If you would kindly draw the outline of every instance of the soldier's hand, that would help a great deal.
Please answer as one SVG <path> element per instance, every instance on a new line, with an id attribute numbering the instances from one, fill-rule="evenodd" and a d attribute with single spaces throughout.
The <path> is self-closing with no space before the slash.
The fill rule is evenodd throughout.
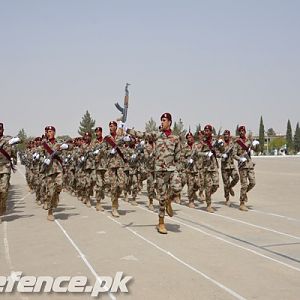
<path id="1" fill-rule="evenodd" d="M 116 155 L 116 151 L 117 152 L 115 148 L 112 148 L 110 152 L 110 154 L 114 155 L 115 153 Z"/>
<path id="2" fill-rule="evenodd" d="M 131 140 L 130 136 L 127 135 L 123 137 L 123 141 L 126 142 L 130 142 Z"/>
<path id="3" fill-rule="evenodd" d="M 222 153 L 222 158 L 224 159 L 228 158 L 228 154 L 224 153 L 223 155 Z"/>
<path id="4" fill-rule="evenodd" d="M 98 155 L 100 151 L 99 149 L 95 150 L 93 153 L 94 155 Z"/>
<path id="5" fill-rule="evenodd" d="M 44 160 L 44 164 L 48 166 L 49 164 L 50 166 L 51 160 L 48 158 L 47 158 Z"/>
<path id="6" fill-rule="evenodd" d="M 213 153 L 214 152 L 211 151 L 207 152 L 206 156 L 207 155 L 210 159 L 212 157 Z"/>
<path id="7" fill-rule="evenodd" d="M 69 148 L 68 144 L 64 143 L 60 145 L 60 150 L 67 150 Z"/>
<path id="8" fill-rule="evenodd" d="M 240 157 L 239 162 L 242 163 L 246 162 L 248 160 L 244 157 Z"/>
<path id="9" fill-rule="evenodd" d="M 259 145 L 259 141 L 255 140 L 252 142 L 252 146 L 255 147 L 258 145 Z"/>

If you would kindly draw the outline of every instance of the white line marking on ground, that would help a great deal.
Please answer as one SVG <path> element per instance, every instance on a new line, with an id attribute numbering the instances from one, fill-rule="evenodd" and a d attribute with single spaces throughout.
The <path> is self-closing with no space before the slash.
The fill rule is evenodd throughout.
<path id="1" fill-rule="evenodd" d="M 84 254 L 82 253 L 80 249 L 76 244 L 71 238 L 66 231 L 62 226 L 56 219 L 55 222 L 67 238 L 69 241 L 79 254 L 81 259 L 82 259 L 91 272 L 99 283 L 101 284 L 101 277 L 97 274 L 95 270 L 86 258 Z M 115 300 L 116 298 L 112 293 L 108 293 L 108 294 L 110 298 L 111 299 Z"/>
<path id="2" fill-rule="evenodd" d="M 298 219 L 291 217 L 286 216 L 274 213 L 266 212 L 254 209 L 252 209 L 248 211 L 251 212 L 263 214 L 277 217 L 285 219 L 291 221 L 300 222 L 300 219 Z"/>
<path id="3" fill-rule="evenodd" d="M 136 236 L 143 240 L 157 249 L 162 252 L 173 258 L 173 259 L 182 264 L 191 270 L 197 273 L 209 281 L 213 283 L 230 294 L 236 298 L 242 300 L 247 299 L 237 293 L 231 289 L 225 286 L 219 282 L 210 277 L 204 273 L 200 271 L 194 267 L 183 261 L 170 252 L 162 248 L 153 242 L 149 240 L 130 228 L 126 227 L 125 228 Z M 124 227 L 124 225 L 113 218 L 107 215 L 106 215 L 108 218 L 122 227 Z"/>
<path id="4" fill-rule="evenodd" d="M 283 262 L 270 257 L 256 251 L 237 244 L 227 240 L 215 235 L 209 233 L 191 225 L 185 223 L 176 219 L 175 220 L 176 216 L 172 217 L 174 218 L 166 217 L 169 220 L 173 220 L 173 222 L 183 225 L 189 228 L 202 233 L 206 235 L 224 242 L 249 252 L 267 259 L 285 266 L 296 271 L 300 272 L 300 269 L 298 268 Z M 141 209 L 153 214 L 157 214 L 139 205 L 138 207 Z"/>
<path id="5" fill-rule="evenodd" d="M 300 240 L 300 237 L 289 234 L 282 232 L 269 228 L 258 225 L 244 221 L 226 216 L 219 214 L 210 214 L 210 216 L 223 218 L 229 220 L 243 224 L 253 227 L 261 229 L 267 231 L 277 234 L 289 237 L 295 239 Z M 207 214 L 207 212 L 203 212 L 198 210 L 195 210 L 204 214 Z M 189 215 L 181 211 L 181 213 L 187 216 L 189 216 Z"/>

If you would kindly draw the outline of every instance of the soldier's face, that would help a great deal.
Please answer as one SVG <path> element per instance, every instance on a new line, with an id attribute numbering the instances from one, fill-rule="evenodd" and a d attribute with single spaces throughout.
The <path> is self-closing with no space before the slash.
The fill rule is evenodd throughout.
<path id="1" fill-rule="evenodd" d="M 97 138 L 101 138 L 102 136 L 102 131 L 98 130 L 96 132 L 96 136 Z"/>
<path id="2" fill-rule="evenodd" d="M 240 137 L 243 138 L 246 136 L 246 131 L 242 129 L 241 131 L 240 129 Z"/>
<path id="3" fill-rule="evenodd" d="M 228 134 L 224 134 L 224 139 L 226 142 L 229 141 L 230 137 Z"/>
<path id="4" fill-rule="evenodd" d="M 109 126 L 110 134 L 115 134 L 117 130 L 117 126 L 113 124 L 110 124 Z"/>
<path id="5" fill-rule="evenodd" d="M 87 145 L 88 144 L 91 142 L 91 137 L 89 136 L 85 136 L 84 141 Z"/>
<path id="6" fill-rule="evenodd" d="M 162 118 L 161 121 L 161 127 L 162 131 L 169 130 L 171 126 L 171 121 L 166 118 Z"/>
<path id="7" fill-rule="evenodd" d="M 212 136 L 212 132 L 207 128 L 204 130 L 204 134 L 206 138 L 208 138 Z"/>
<path id="8" fill-rule="evenodd" d="M 48 139 L 53 139 L 55 136 L 55 131 L 53 130 L 49 130 L 48 129 L 47 134 Z"/>
<path id="9" fill-rule="evenodd" d="M 190 145 L 191 144 L 194 142 L 194 137 L 190 135 L 189 135 L 187 139 L 187 141 Z"/>

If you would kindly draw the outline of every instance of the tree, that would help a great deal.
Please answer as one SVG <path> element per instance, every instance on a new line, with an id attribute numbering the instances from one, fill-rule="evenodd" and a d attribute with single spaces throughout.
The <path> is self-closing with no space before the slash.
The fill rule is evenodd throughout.
<path id="1" fill-rule="evenodd" d="M 270 137 L 271 136 L 276 136 L 276 133 L 273 128 L 269 128 L 267 131 L 267 135 Z"/>
<path id="2" fill-rule="evenodd" d="M 85 132 L 95 133 L 94 132 L 93 128 L 95 125 L 95 120 L 92 119 L 90 114 L 87 110 L 85 114 L 82 118 L 82 122 L 81 120 L 78 132 L 81 136 L 83 136 Z"/>
<path id="3" fill-rule="evenodd" d="M 271 151 L 276 149 L 278 150 L 283 147 L 286 143 L 286 139 L 283 137 L 276 137 L 272 139 L 271 138 L 269 145 L 269 150 Z"/>
<path id="4" fill-rule="evenodd" d="M 287 125 L 286 137 L 286 141 L 287 149 L 288 153 L 292 151 L 293 147 L 293 143 L 292 130 L 291 123 L 289 119 Z"/>
<path id="5" fill-rule="evenodd" d="M 237 136 L 237 137 L 240 135 L 239 132 L 238 128 L 239 130 L 239 125 L 237 125 L 235 132 L 235 136 Z"/>
<path id="6" fill-rule="evenodd" d="M 196 130 L 194 134 L 195 140 L 198 141 L 199 140 L 199 136 L 198 135 L 199 131 L 201 131 L 201 124 L 200 123 L 196 126 Z"/>
<path id="7" fill-rule="evenodd" d="M 260 119 L 259 132 L 259 140 L 260 148 L 261 152 L 264 152 L 265 137 L 265 133 L 263 121 L 262 115 Z"/>
<path id="8" fill-rule="evenodd" d="M 26 133 L 24 129 L 22 127 L 21 131 L 20 129 L 17 136 L 20 138 L 21 142 L 16 146 L 18 152 L 19 151 L 24 151 L 26 147 L 26 143 L 28 138 Z"/>
<path id="9" fill-rule="evenodd" d="M 145 131 L 147 132 L 158 131 L 158 128 L 156 123 L 153 119 L 152 116 L 149 121 L 145 124 Z"/>
<path id="10" fill-rule="evenodd" d="M 300 131 L 299 122 L 297 122 L 297 123 L 294 136 L 294 148 L 296 153 L 300 151 Z"/>
<path id="11" fill-rule="evenodd" d="M 180 118 L 178 122 L 174 122 L 173 129 L 173 131 L 172 129 L 174 135 L 181 136 L 185 136 L 185 135 L 187 131 L 184 129 L 184 125 L 182 119 Z"/>

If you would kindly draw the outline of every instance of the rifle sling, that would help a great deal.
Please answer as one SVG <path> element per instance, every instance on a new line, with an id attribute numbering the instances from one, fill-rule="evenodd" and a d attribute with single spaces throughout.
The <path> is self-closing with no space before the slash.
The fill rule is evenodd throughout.
<path id="1" fill-rule="evenodd" d="M 0 153 L 4 155 L 5 157 L 9 162 L 12 170 L 14 171 L 16 170 L 11 160 L 11 156 L 9 155 L 5 149 L 4 150 L 2 145 L 0 148 Z"/>
<path id="2" fill-rule="evenodd" d="M 249 150 L 250 150 L 250 146 L 248 147 L 245 145 L 241 139 L 239 139 L 236 141 L 241 148 L 245 151 L 246 151 L 249 156 L 250 158 L 251 156 L 251 154 Z"/>
<path id="3" fill-rule="evenodd" d="M 42 144 L 44 148 L 50 156 L 54 153 L 53 148 L 52 150 L 46 142 L 43 142 Z M 63 167 L 63 163 L 60 157 L 57 156 L 53 158 L 56 159 L 57 159 L 57 160 Z"/>
<path id="4" fill-rule="evenodd" d="M 120 156 L 124 162 L 125 163 L 127 163 L 127 161 L 124 156 L 120 149 L 119 148 L 116 144 L 111 138 L 112 137 L 107 136 L 104 138 L 104 142 L 105 141 L 111 146 L 116 149 L 117 152 Z"/>

